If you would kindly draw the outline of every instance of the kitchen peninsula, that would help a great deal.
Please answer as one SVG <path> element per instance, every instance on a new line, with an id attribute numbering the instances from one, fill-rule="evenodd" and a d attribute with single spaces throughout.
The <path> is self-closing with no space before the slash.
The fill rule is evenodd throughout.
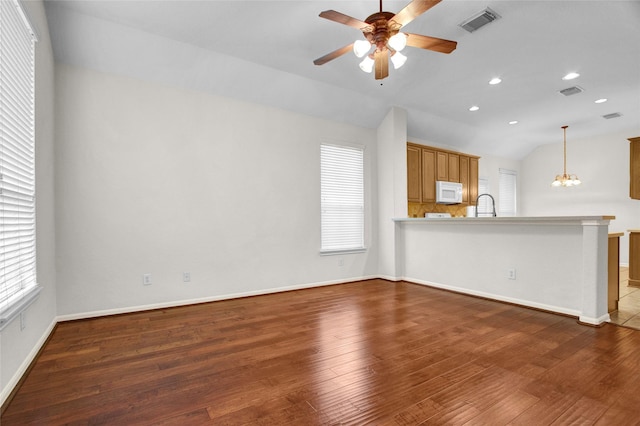
<path id="1" fill-rule="evenodd" d="M 607 277 L 608 224 L 614 216 L 571 216 L 564 217 L 439 218 L 435 219 L 415 218 L 394 219 L 396 231 L 397 274 L 407 281 L 545 310 L 577 317 L 582 324 L 599 325 L 609 320 L 607 305 Z"/>

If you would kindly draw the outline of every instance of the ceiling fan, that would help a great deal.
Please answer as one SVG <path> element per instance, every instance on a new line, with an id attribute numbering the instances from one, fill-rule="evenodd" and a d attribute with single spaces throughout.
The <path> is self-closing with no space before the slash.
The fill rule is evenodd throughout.
<path id="1" fill-rule="evenodd" d="M 375 68 L 375 80 L 385 79 L 389 74 L 389 57 L 397 69 L 407 60 L 400 52 L 405 45 L 449 54 L 456 49 L 457 42 L 423 35 L 398 32 L 401 28 L 432 7 L 438 4 L 441 0 L 414 0 L 396 14 L 382 10 L 382 0 L 380 0 L 380 11 L 371 15 L 362 21 L 333 10 L 322 11 L 319 15 L 320 17 L 346 25 L 361 30 L 367 40 L 360 40 L 338 49 L 314 60 L 314 65 L 322 65 L 345 54 L 352 49 L 358 58 L 367 55 L 359 67 L 368 72 Z M 369 54 L 373 46 L 375 51 Z"/>

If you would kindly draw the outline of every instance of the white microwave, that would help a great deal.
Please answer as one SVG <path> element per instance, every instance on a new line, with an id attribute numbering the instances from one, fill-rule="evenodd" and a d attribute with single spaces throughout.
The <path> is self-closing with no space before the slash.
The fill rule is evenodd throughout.
<path id="1" fill-rule="evenodd" d="M 462 202 L 462 183 L 442 181 L 436 181 L 436 203 L 443 204 L 458 204 Z"/>

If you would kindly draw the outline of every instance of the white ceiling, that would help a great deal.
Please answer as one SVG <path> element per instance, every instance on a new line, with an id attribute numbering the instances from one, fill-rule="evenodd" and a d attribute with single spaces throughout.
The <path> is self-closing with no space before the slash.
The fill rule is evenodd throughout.
<path id="1" fill-rule="evenodd" d="M 450 55 L 407 47 L 408 62 L 399 70 L 391 69 L 389 78 L 379 81 L 358 69 L 359 60 L 351 52 L 322 66 L 314 66 L 312 60 L 362 37 L 358 30 L 317 17 L 322 10 L 333 9 L 362 20 L 379 9 L 378 1 L 266 1 L 145 1 L 45 0 L 55 57 L 58 61 L 265 104 L 370 128 L 376 128 L 392 105 L 408 110 L 409 136 L 469 152 L 521 159 L 538 145 L 562 142 L 562 125 L 569 125 L 567 140 L 624 132 L 630 137 L 640 136 L 640 1 L 479 1 L 445 0 L 408 24 L 405 31 L 458 41 L 457 49 Z M 471 34 L 462 29 L 459 24 L 489 6 L 502 18 Z M 409 1 L 384 1 L 384 10 L 396 13 Z M 578 84 L 585 92 L 568 97 L 557 91 Z M 576 80 L 562 81 L 562 75 L 575 70 L 582 75 Z M 504 81 L 493 87 L 487 82 L 497 75 Z M 619 112 L 623 117 L 607 120 L 601 115 Z M 476 113 L 467 110 L 472 104 L 481 107 Z M 609 98 L 607 103 L 594 104 L 598 98 Z"/>

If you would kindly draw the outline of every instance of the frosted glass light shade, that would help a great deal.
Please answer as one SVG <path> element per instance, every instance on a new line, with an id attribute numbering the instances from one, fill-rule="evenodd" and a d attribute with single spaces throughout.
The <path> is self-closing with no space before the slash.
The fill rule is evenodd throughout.
<path id="1" fill-rule="evenodd" d="M 564 174 L 562 175 L 557 175 L 555 179 L 551 185 L 554 187 L 566 187 L 577 186 L 581 184 L 581 182 L 577 176 L 573 175 Z"/>
<path id="2" fill-rule="evenodd" d="M 354 54 L 359 58 L 361 58 L 367 54 L 371 48 L 371 44 L 369 41 L 360 39 L 355 41 L 353 47 Z"/>
<path id="3" fill-rule="evenodd" d="M 374 63 L 374 59 L 369 56 L 367 56 L 359 65 L 360 69 L 365 72 L 367 73 L 371 73 L 373 69 Z"/>
<path id="4" fill-rule="evenodd" d="M 395 69 L 397 69 L 404 65 L 404 64 L 407 60 L 406 56 L 397 51 L 391 56 L 391 60 Z"/>
<path id="5" fill-rule="evenodd" d="M 399 32 L 398 33 L 390 38 L 389 37 L 388 44 L 389 46 L 396 51 L 399 52 L 405 48 L 407 43 L 407 35 L 403 33 Z"/>

